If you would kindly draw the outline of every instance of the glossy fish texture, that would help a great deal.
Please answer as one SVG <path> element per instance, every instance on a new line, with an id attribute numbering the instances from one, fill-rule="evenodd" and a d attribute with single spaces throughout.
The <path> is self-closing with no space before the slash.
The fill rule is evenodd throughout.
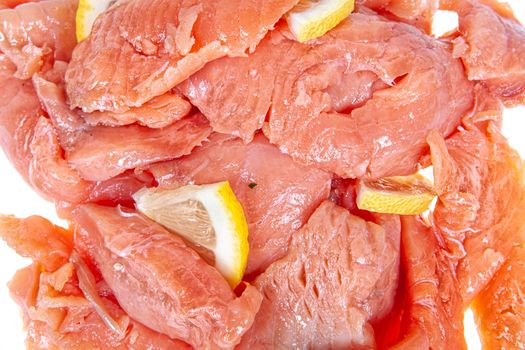
<path id="1" fill-rule="evenodd" d="M 461 36 L 454 40 L 454 55 L 461 58 L 466 69 L 469 79 L 483 82 L 488 87 L 492 94 L 503 100 L 508 107 L 525 103 L 525 28 L 509 14 L 496 7 L 488 6 L 492 1 L 475 2 L 464 0 L 456 2 L 452 8 L 459 13 L 459 31 Z"/>
<path id="2" fill-rule="evenodd" d="M 17 67 L 4 55 L 0 54 L 0 91 L 0 144 L 8 158 L 18 172 L 28 181 L 29 175 L 29 167 L 32 157 L 30 146 L 34 133 L 34 129 L 43 111 L 31 81 L 24 81 L 13 77 Z"/>
<path id="3" fill-rule="evenodd" d="M 384 316 L 392 306 L 396 287 L 399 264 L 399 243 L 400 225 L 398 216 L 382 217 L 377 224 L 361 219 L 329 201 L 325 201 L 317 209 L 302 229 L 294 233 L 288 255 L 270 266 L 265 272 L 256 279 L 255 285 L 264 296 L 263 303 L 252 328 L 244 337 L 239 349 L 321 349 L 334 348 L 371 349 L 375 346 L 374 333 L 369 322 Z"/>
<path id="4" fill-rule="evenodd" d="M 175 339 L 180 339 L 199 349 L 231 349 L 239 342 L 242 335 L 250 328 L 261 302 L 262 297 L 253 286 L 248 285 L 241 297 L 236 297 L 227 282 L 217 270 L 202 259 L 177 236 L 155 223 L 132 211 L 94 205 L 81 205 L 73 213 L 78 235 L 74 238 L 93 248 L 88 251 L 100 270 L 102 275 L 122 307 L 130 316 L 148 327 Z"/>
<path id="5" fill-rule="evenodd" d="M 200 0 L 142 0 L 120 2 L 103 14 L 95 23 L 90 36 L 76 47 L 66 77 L 67 91 L 72 107 L 80 107 L 86 112 L 101 110 L 123 112 L 132 107 L 138 107 L 154 97 L 165 93 L 209 62 L 223 56 L 243 56 L 247 50 L 252 51 L 264 36 L 282 16 L 296 4 L 299 0 L 224 0 L 218 1 Z"/>
<path id="6" fill-rule="evenodd" d="M 189 116 L 171 124 L 167 128 L 153 129 L 137 125 L 130 125 L 118 127 L 98 126 L 92 126 L 86 123 L 76 111 L 70 109 L 66 102 L 63 89 L 59 86 L 36 75 L 34 81 L 40 100 L 48 113 L 57 131 L 60 144 L 65 149 L 65 158 L 71 166 L 75 168 L 85 180 L 96 181 L 104 181 L 123 173 L 127 170 L 157 162 L 176 158 L 190 153 L 193 148 L 201 144 L 211 132 L 208 123 L 204 117 L 199 113 Z"/>
<path id="7" fill-rule="evenodd" d="M 296 163 L 290 157 L 283 154 L 261 134 L 257 135 L 251 144 L 245 144 L 239 139 L 227 135 L 214 134 L 206 144 L 196 149 L 189 155 L 167 163 L 155 164 L 148 169 L 155 177 L 161 187 L 169 187 L 185 185 L 190 183 L 203 184 L 228 180 L 236 196 L 243 207 L 249 227 L 249 235 L 250 251 L 246 273 L 250 278 L 264 271 L 274 261 L 285 256 L 291 235 L 306 223 L 307 219 L 319 204 L 329 196 L 331 175 L 323 171 Z"/>
<path id="8" fill-rule="evenodd" d="M 508 259 L 496 274 L 489 284 L 474 300 L 473 309 L 480 332 L 482 346 L 487 349 L 525 349 L 525 301 L 523 297 L 523 291 L 525 287 L 525 250 L 523 243 L 518 246 L 514 247 Z M 520 232 L 522 243 L 525 238 L 525 225 L 522 225 Z"/>
<path id="9" fill-rule="evenodd" d="M 86 201 L 95 202 L 102 202 L 106 204 L 129 204 L 131 200 L 131 195 L 139 189 L 149 184 L 151 180 L 146 176 L 140 177 L 127 173 L 104 182 L 93 183 L 82 179 L 78 173 L 63 159 L 63 152 L 58 141 L 57 134 L 50 121 L 44 117 L 46 113 L 41 107 L 38 96 L 30 80 L 21 80 L 14 77 L 16 67 L 9 61 L 5 55 L 0 55 L 0 80 L 3 87 L 0 91 L 0 144 L 10 161 L 22 177 L 41 195 L 49 201 L 64 201 L 77 203 Z M 46 72 L 49 77 L 53 77 L 60 81 L 60 77 L 56 78 L 54 69 Z"/>
<path id="10" fill-rule="evenodd" d="M 440 350 L 453 349 L 463 350 L 467 349 L 464 337 L 462 320 L 465 306 L 456 279 L 445 249 L 441 248 L 439 234 L 434 233 L 431 227 L 424 225 L 416 216 L 406 216 L 401 218 L 402 228 L 401 242 L 404 253 L 403 268 L 406 274 L 405 308 L 403 314 L 401 341 L 390 349 L 395 350 L 430 349 Z"/>
<path id="11" fill-rule="evenodd" d="M 18 271 L 9 283 L 10 294 L 21 308 L 25 326 L 27 330 L 26 345 L 29 349 L 68 349 L 77 350 L 102 348 L 147 350 L 154 349 L 190 349 L 189 345 L 158 333 L 129 318 L 116 303 L 104 283 L 97 284 L 97 292 L 101 295 L 99 299 L 110 316 L 118 321 L 120 326 L 126 330 L 126 334 L 118 335 L 109 329 L 79 288 L 79 279 L 76 268 L 69 260 L 73 247 L 73 233 L 54 225 L 43 218 L 34 216 L 24 219 L 9 217 L 0 217 L 0 235 L 20 254 L 33 259 L 34 263 Z"/>
<path id="12" fill-rule="evenodd" d="M 427 33 L 431 32 L 433 16 L 439 8 L 442 1 L 438 0 L 356 0 L 358 7 L 364 6 L 374 10 L 381 14 L 391 17 L 403 22 L 411 24 L 423 30 Z"/>
<path id="13" fill-rule="evenodd" d="M 405 24 L 389 21 L 372 14 L 355 13 L 325 36 L 303 45 L 288 39 L 286 31 L 281 28 L 268 35 L 253 54 L 245 58 L 223 58 L 206 66 L 178 87 L 209 119 L 214 130 L 241 136 L 247 143 L 268 114 L 268 123 L 262 126 L 265 135 L 285 153 L 301 163 L 317 167 L 345 178 L 389 176 L 414 173 L 426 146 L 425 139 L 431 130 L 435 129 L 445 136 L 450 134 L 473 104 L 473 85 L 466 79 L 460 61 L 453 58 L 446 45 Z M 270 68 L 261 68 L 259 62 L 276 62 Z"/>
<path id="14" fill-rule="evenodd" d="M 143 126 L 154 128 L 163 128 L 168 126 L 181 119 L 190 113 L 192 107 L 189 102 L 176 93 L 168 92 L 166 94 L 156 97 L 139 107 L 133 108 L 126 112 L 121 113 L 103 112 L 97 111 L 90 113 L 86 113 L 80 112 L 80 114 L 87 123 L 91 125 L 119 126 L 137 123 Z"/>
<path id="15" fill-rule="evenodd" d="M 433 214 L 433 225 L 442 235 L 455 271 L 462 296 L 467 305 L 487 284 L 505 260 L 513 246 L 519 242 L 517 234 L 524 219 L 523 209 L 525 202 L 522 162 L 518 154 L 510 146 L 492 121 L 485 120 L 487 114 L 481 113 L 465 121 L 464 128 L 445 141 L 434 133 L 429 137 L 436 188 L 439 198 Z"/>
<path id="16" fill-rule="evenodd" d="M 28 79 L 35 73 L 41 70 L 46 63 L 51 63 L 55 60 L 68 61 L 76 44 L 75 31 L 75 17 L 78 0 L 50 0 L 38 2 L 29 2 L 18 6 L 14 9 L 8 9 L 0 10 L 0 49 L 17 67 L 16 78 Z"/>

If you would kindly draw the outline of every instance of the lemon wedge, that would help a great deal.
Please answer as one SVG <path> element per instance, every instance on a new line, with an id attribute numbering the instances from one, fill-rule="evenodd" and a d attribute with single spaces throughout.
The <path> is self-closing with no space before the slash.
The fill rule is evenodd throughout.
<path id="1" fill-rule="evenodd" d="M 299 42 L 304 42 L 321 36 L 336 26 L 350 14 L 354 9 L 354 0 L 303 0 L 285 15 L 286 20 L 291 31 Z"/>
<path id="2" fill-rule="evenodd" d="M 173 189 L 143 188 L 133 195 L 138 210 L 142 213 L 165 227 L 169 230 L 180 235 L 194 247 L 198 247 L 197 251 L 203 248 L 211 252 L 214 256 L 214 265 L 230 284 L 233 288 L 241 282 L 246 267 L 249 249 L 248 240 L 248 227 L 243 210 L 228 181 L 198 186 L 194 185 L 189 185 Z"/>
<path id="3" fill-rule="evenodd" d="M 405 215 L 414 215 L 421 214 L 427 210 L 436 196 L 434 191 L 432 182 L 420 174 L 415 174 L 408 176 L 403 176 L 387 177 L 375 180 L 360 180 L 357 190 L 357 205 L 359 209 L 382 213 Z"/>
<path id="4" fill-rule="evenodd" d="M 117 0 L 80 0 L 79 3 L 76 15 L 76 34 L 78 43 L 88 37 L 91 31 L 93 25 L 97 17 L 114 3 Z"/>

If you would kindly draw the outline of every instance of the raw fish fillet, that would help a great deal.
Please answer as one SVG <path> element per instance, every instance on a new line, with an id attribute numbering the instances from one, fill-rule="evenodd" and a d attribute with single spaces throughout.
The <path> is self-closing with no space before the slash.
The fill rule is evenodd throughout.
<path id="1" fill-rule="evenodd" d="M 35 73 L 41 70 L 46 61 L 53 60 L 69 61 L 74 47 L 77 43 L 75 35 L 75 16 L 77 8 L 77 0 L 49 0 L 45 1 L 25 3 L 13 9 L 0 10 L 0 49 L 17 67 L 16 78 L 28 79 Z"/>
<path id="2" fill-rule="evenodd" d="M 465 66 L 469 79 L 483 82 L 493 94 L 505 102 L 508 107 L 525 103 L 525 29 L 516 19 L 505 17 L 489 6 L 478 2 L 466 1 L 458 1 L 458 5 L 454 7 L 459 12 L 459 31 L 461 36 L 454 40 L 454 55 L 461 58 Z"/>
<path id="3" fill-rule="evenodd" d="M 442 236 L 457 277 L 459 287 L 466 306 L 484 288 L 506 259 L 513 246 L 521 242 L 517 236 L 524 220 L 525 204 L 525 189 L 522 164 L 520 157 L 510 146 L 490 118 L 490 113 L 482 113 L 464 121 L 464 128 L 445 141 L 435 133 L 429 136 L 436 190 L 439 197 L 433 215 L 433 224 Z"/>
<path id="4" fill-rule="evenodd" d="M 132 107 L 138 107 L 155 97 L 163 94 L 201 68 L 208 62 L 223 56 L 244 56 L 247 50 L 252 51 L 264 36 L 282 16 L 296 4 L 298 0 L 137 0 L 120 2 L 101 15 L 95 23 L 90 36 L 76 47 L 66 77 L 68 95 L 72 107 L 80 107 L 87 113 L 95 110 L 123 112 Z"/>
<path id="5" fill-rule="evenodd" d="M 125 173 L 120 176 L 96 183 L 87 182 L 63 160 L 63 152 L 58 142 L 56 133 L 49 120 L 43 117 L 46 113 L 42 110 L 38 96 L 30 80 L 21 80 L 14 77 L 15 67 L 4 55 L 0 55 L 0 85 L 4 88 L 0 89 L 0 144 L 10 161 L 23 178 L 41 195 L 49 201 L 56 201 L 79 202 L 88 201 L 114 205 L 119 204 L 128 204 L 132 202 L 131 195 L 144 186 L 151 185 L 151 179 L 143 175 L 139 177 L 133 174 Z M 53 70 L 45 72 L 50 78 L 55 75 Z M 53 77 L 60 81 L 61 77 Z"/>
<path id="6" fill-rule="evenodd" d="M 156 97 L 139 107 L 133 108 L 126 112 L 121 113 L 103 112 L 97 111 L 90 113 L 79 112 L 81 116 L 88 124 L 93 125 L 118 126 L 127 125 L 135 123 L 152 128 L 161 128 L 166 127 L 181 119 L 190 113 L 192 107 L 190 103 L 178 94 L 169 92 L 166 94 Z"/>
<path id="7" fill-rule="evenodd" d="M 44 113 L 40 106 L 38 98 L 31 82 L 20 80 L 14 77 L 16 68 L 5 55 L 0 54 L 0 100 L 0 145 L 10 161 L 18 172 L 28 181 L 29 175 L 29 167 L 32 157 L 30 146 L 34 133 L 34 129 L 40 117 Z"/>
<path id="8" fill-rule="evenodd" d="M 263 303 L 252 328 L 244 337 L 239 349 L 371 349 L 375 346 L 374 333 L 369 322 L 385 315 L 393 304 L 399 266 L 399 242 L 400 226 L 398 216 L 383 217 L 379 225 L 352 215 L 345 209 L 325 200 L 317 209 L 304 227 L 293 235 L 288 255 L 274 263 L 254 282 L 264 296 Z"/>
<path id="9" fill-rule="evenodd" d="M 66 102 L 64 92 L 61 87 L 36 75 L 33 79 L 40 99 L 51 119 L 57 131 L 60 144 L 65 151 L 65 158 L 69 164 L 79 172 L 83 179 L 93 181 L 102 181 L 107 180 L 128 170 L 147 165 L 156 162 L 173 159 L 190 153 L 192 149 L 206 139 L 211 132 L 207 120 L 199 113 L 189 116 L 171 124 L 167 128 L 153 129 L 136 125 L 131 125 L 118 127 L 94 126 L 87 124 L 75 110 L 70 110 Z"/>
<path id="10" fill-rule="evenodd" d="M 523 292 L 525 288 L 525 248 L 523 244 L 514 247 L 509 258 L 496 274 L 487 287 L 474 299 L 473 308 L 479 330 L 483 349 L 525 349 L 525 302 Z M 525 223 L 520 230 L 522 242 L 525 238 Z"/>
<path id="11" fill-rule="evenodd" d="M 379 16 L 355 13 L 326 35 L 304 45 L 286 38 L 289 34 L 283 29 L 274 31 L 263 40 L 254 53 L 245 58 L 223 58 L 209 64 L 178 87 L 209 119 L 214 130 L 240 136 L 249 143 L 254 132 L 267 120 L 263 128 L 265 135 L 284 152 L 303 164 L 315 166 L 343 177 L 377 177 L 414 173 L 420 157 L 426 149 L 425 138 L 434 128 L 447 137 L 457 126 L 462 116 L 473 107 L 473 86 L 466 78 L 460 61 L 452 58 L 448 46 L 405 24 L 389 21 Z M 271 66 L 262 63 L 273 62 Z"/>
<path id="12" fill-rule="evenodd" d="M 403 320 L 401 341 L 389 349 L 396 350 L 431 349 L 435 350 L 462 349 L 467 350 L 463 330 L 463 314 L 466 308 L 464 303 L 450 262 L 446 251 L 440 245 L 441 237 L 433 232 L 431 227 L 425 225 L 414 216 L 402 217 L 402 246 L 404 253 L 403 267 L 406 274 L 405 308 L 402 314 Z"/>
<path id="13" fill-rule="evenodd" d="M 73 247 L 73 240 L 72 233 L 53 224 L 44 218 L 36 216 L 32 216 L 25 219 L 20 219 L 10 216 L 0 215 L 0 237 L 14 250 L 20 255 L 26 257 L 31 258 L 34 262 L 39 264 L 45 271 L 52 272 L 56 270 L 66 263 L 67 263 Z"/>
<path id="14" fill-rule="evenodd" d="M 40 217 L 35 216 L 23 219 L 0 215 L 0 236 L 21 255 L 31 258 L 35 262 L 27 267 L 18 271 L 9 284 L 11 296 L 19 304 L 27 331 L 26 346 L 30 349 L 62 349 L 75 350 L 111 348 L 124 350 L 134 349 L 138 350 L 165 349 L 191 349 L 188 345 L 158 333 L 129 318 L 114 301 L 114 297 L 101 280 L 92 292 L 99 294 L 99 299 L 109 316 L 118 321 L 118 325 L 126 330 L 125 334 L 117 334 L 111 330 L 96 311 L 94 306 L 85 296 L 79 285 L 80 276 L 75 265 L 69 261 L 73 247 L 73 232 L 61 228 Z"/>
<path id="15" fill-rule="evenodd" d="M 89 252 L 99 268 L 104 279 L 114 294 L 121 307 L 133 318 L 154 330 L 176 339 L 183 340 L 197 349 L 231 349 L 239 342 L 241 337 L 251 326 L 260 305 L 262 297 L 253 286 L 248 285 L 240 298 L 235 296 L 228 283 L 216 269 L 208 264 L 183 242 L 181 238 L 167 231 L 159 225 L 132 211 L 94 205 L 81 205 L 73 213 L 78 234 L 74 239 L 85 242 L 91 248 Z"/>
<path id="16" fill-rule="evenodd" d="M 13 8 L 21 4 L 29 2 L 38 2 L 38 0 L 0 0 L 0 9 L 9 8 Z"/>
<path id="17" fill-rule="evenodd" d="M 261 134 L 256 135 L 252 143 L 246 145 L 239 139 L 226 135 L 214 134 L 207 143 L 196 149 L 189 155 L 167 163 L 155 164 L 148 169 L 154 176 L 161 187 L 175 187 L 191 183 L 204 184 L 228 180 L 243 208 L 249 227 L 249 237 L 250 249 L 246 274 L 252 277 L 264 271 L 269 264 L 285 255 L 291 235 L 306 223 L 309 217 L 323 200 L 328 198 L 330 187 L 331 175 L 323 171 L 296 163 L 290 157 L 283 154 Z"/>
<path id="18" fill-rule="evenodd" d="M 413 25 L 424 30 L 425 32 L 430 33 L 431 31 L 433 16 L 440 6 L 440 0 L 357 0 L 357 7 L 365 6 L 389 17 L 392 17 L 400 21 L 412 24 Z"/>
<path id="19" fill-rule="evenodd" d="M 32 157 L 29 169 L 29 181 L 35 190 L 43 197 L 49 200 L 61 200 L 72 203 L 80 203 L 87 200 L 94 184 L 82 178 L 79 172 L 75 169 L 63 158 L 57 135 L 50 120 L 44 117 L 41 117 L 35 127 L 33 138 L 30 145 Z"/>

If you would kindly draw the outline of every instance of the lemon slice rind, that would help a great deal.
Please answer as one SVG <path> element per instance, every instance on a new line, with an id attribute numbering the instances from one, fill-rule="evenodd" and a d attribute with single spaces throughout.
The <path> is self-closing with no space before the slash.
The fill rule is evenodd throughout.
<path id="1" fill-rule="evenodd" d="M 303 42 L 320 37 L 336 26 L 350 14 L 354 9 L 354 0 L 319 0 L 321 1 L 302 0 L 296 7 L 286 14 L 285 18 L 291 31 L 299 42 Z"/>
<path id="2" fill-rule="evenodd" d="M 137 208 L 140 212 L 189 241 L 213 252 L 214 256 L 215 266 L 233 288 L 242 280 L 246 266 L 249 249 L 248 242 L 248 228 L 242 207 L 238 201 L 228 182 L 224 181 L 218 183 L 198 186 L 190 185 L 168 190 L 156 189 L 143 189 L 134 194 Z M 209 239 L 200 234 L 208 226 L 208 235 L 213 234 L 215 239 Z"/>
<path id="3" fill-rule="evenodd" d="M 379 213 L 405 215 L 416 215 L 424 213 L 431 205 L 436 196 L 433 190 L 433 184 L 426 178 L 418 173 L 413 175 L 390 177 L 377 180 L 361 180 L 358 185 L 357 192 L 357 205 L 359 209 Z"/>
<path id="4" fill-rule="evenodd" d="M 76 14 L 76 35 L 78 43 L 88 37 L 91 31 L 93 25 L 97 17 L 103 12 L 109 8 L 116 0 L 80 0 L 78 6 Z"/>

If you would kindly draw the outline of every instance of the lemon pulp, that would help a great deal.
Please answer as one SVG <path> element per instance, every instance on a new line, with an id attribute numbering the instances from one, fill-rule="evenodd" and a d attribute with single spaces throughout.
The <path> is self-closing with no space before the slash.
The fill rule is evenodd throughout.
<path id="1" fill-rule="evenodd" d="M 415 175 L 387 177 L 375 180 L 360 180 L 357 190 L 357 205 L 359 209 L 382 213 L 405 215 L 414 215 L 421 214 L 427 210 L 434 199 L 436 195 L 433 189 L 433 184 L 423 176 L 419 174 L 413 174 Z"/>
<path id="2" fill-rule="evenodd" d="M 114 0 L 80 0 L 76 14 L 76 35 L 78 43 L 88 37 L 91 31 L 93 25 L 97 17 L 116 1 Z"/>
<path id="3" fill-rule="evenodd" d="M 285 18 L 291 31 L 299 42 L 304 42 L 321 36 L 336 26 L 350 14 L 354 9 L 354 0 L 302 0 L 299 4 L 286 14 Z"/>
<path id="4" fill-rule="evenodd" d="M 134 194 L 137 209 L 145 215 L 182 237 L 193 245 L 210 251 L 213 255 L 215 266 L 234 288 L 242 279 L 246 267 L 249 249 L 248 240 L 248 227 L 242 207 L 227 181 L 217 183 L 198 186 L 190 185 L 172 189 L 145 188 Z"/>

